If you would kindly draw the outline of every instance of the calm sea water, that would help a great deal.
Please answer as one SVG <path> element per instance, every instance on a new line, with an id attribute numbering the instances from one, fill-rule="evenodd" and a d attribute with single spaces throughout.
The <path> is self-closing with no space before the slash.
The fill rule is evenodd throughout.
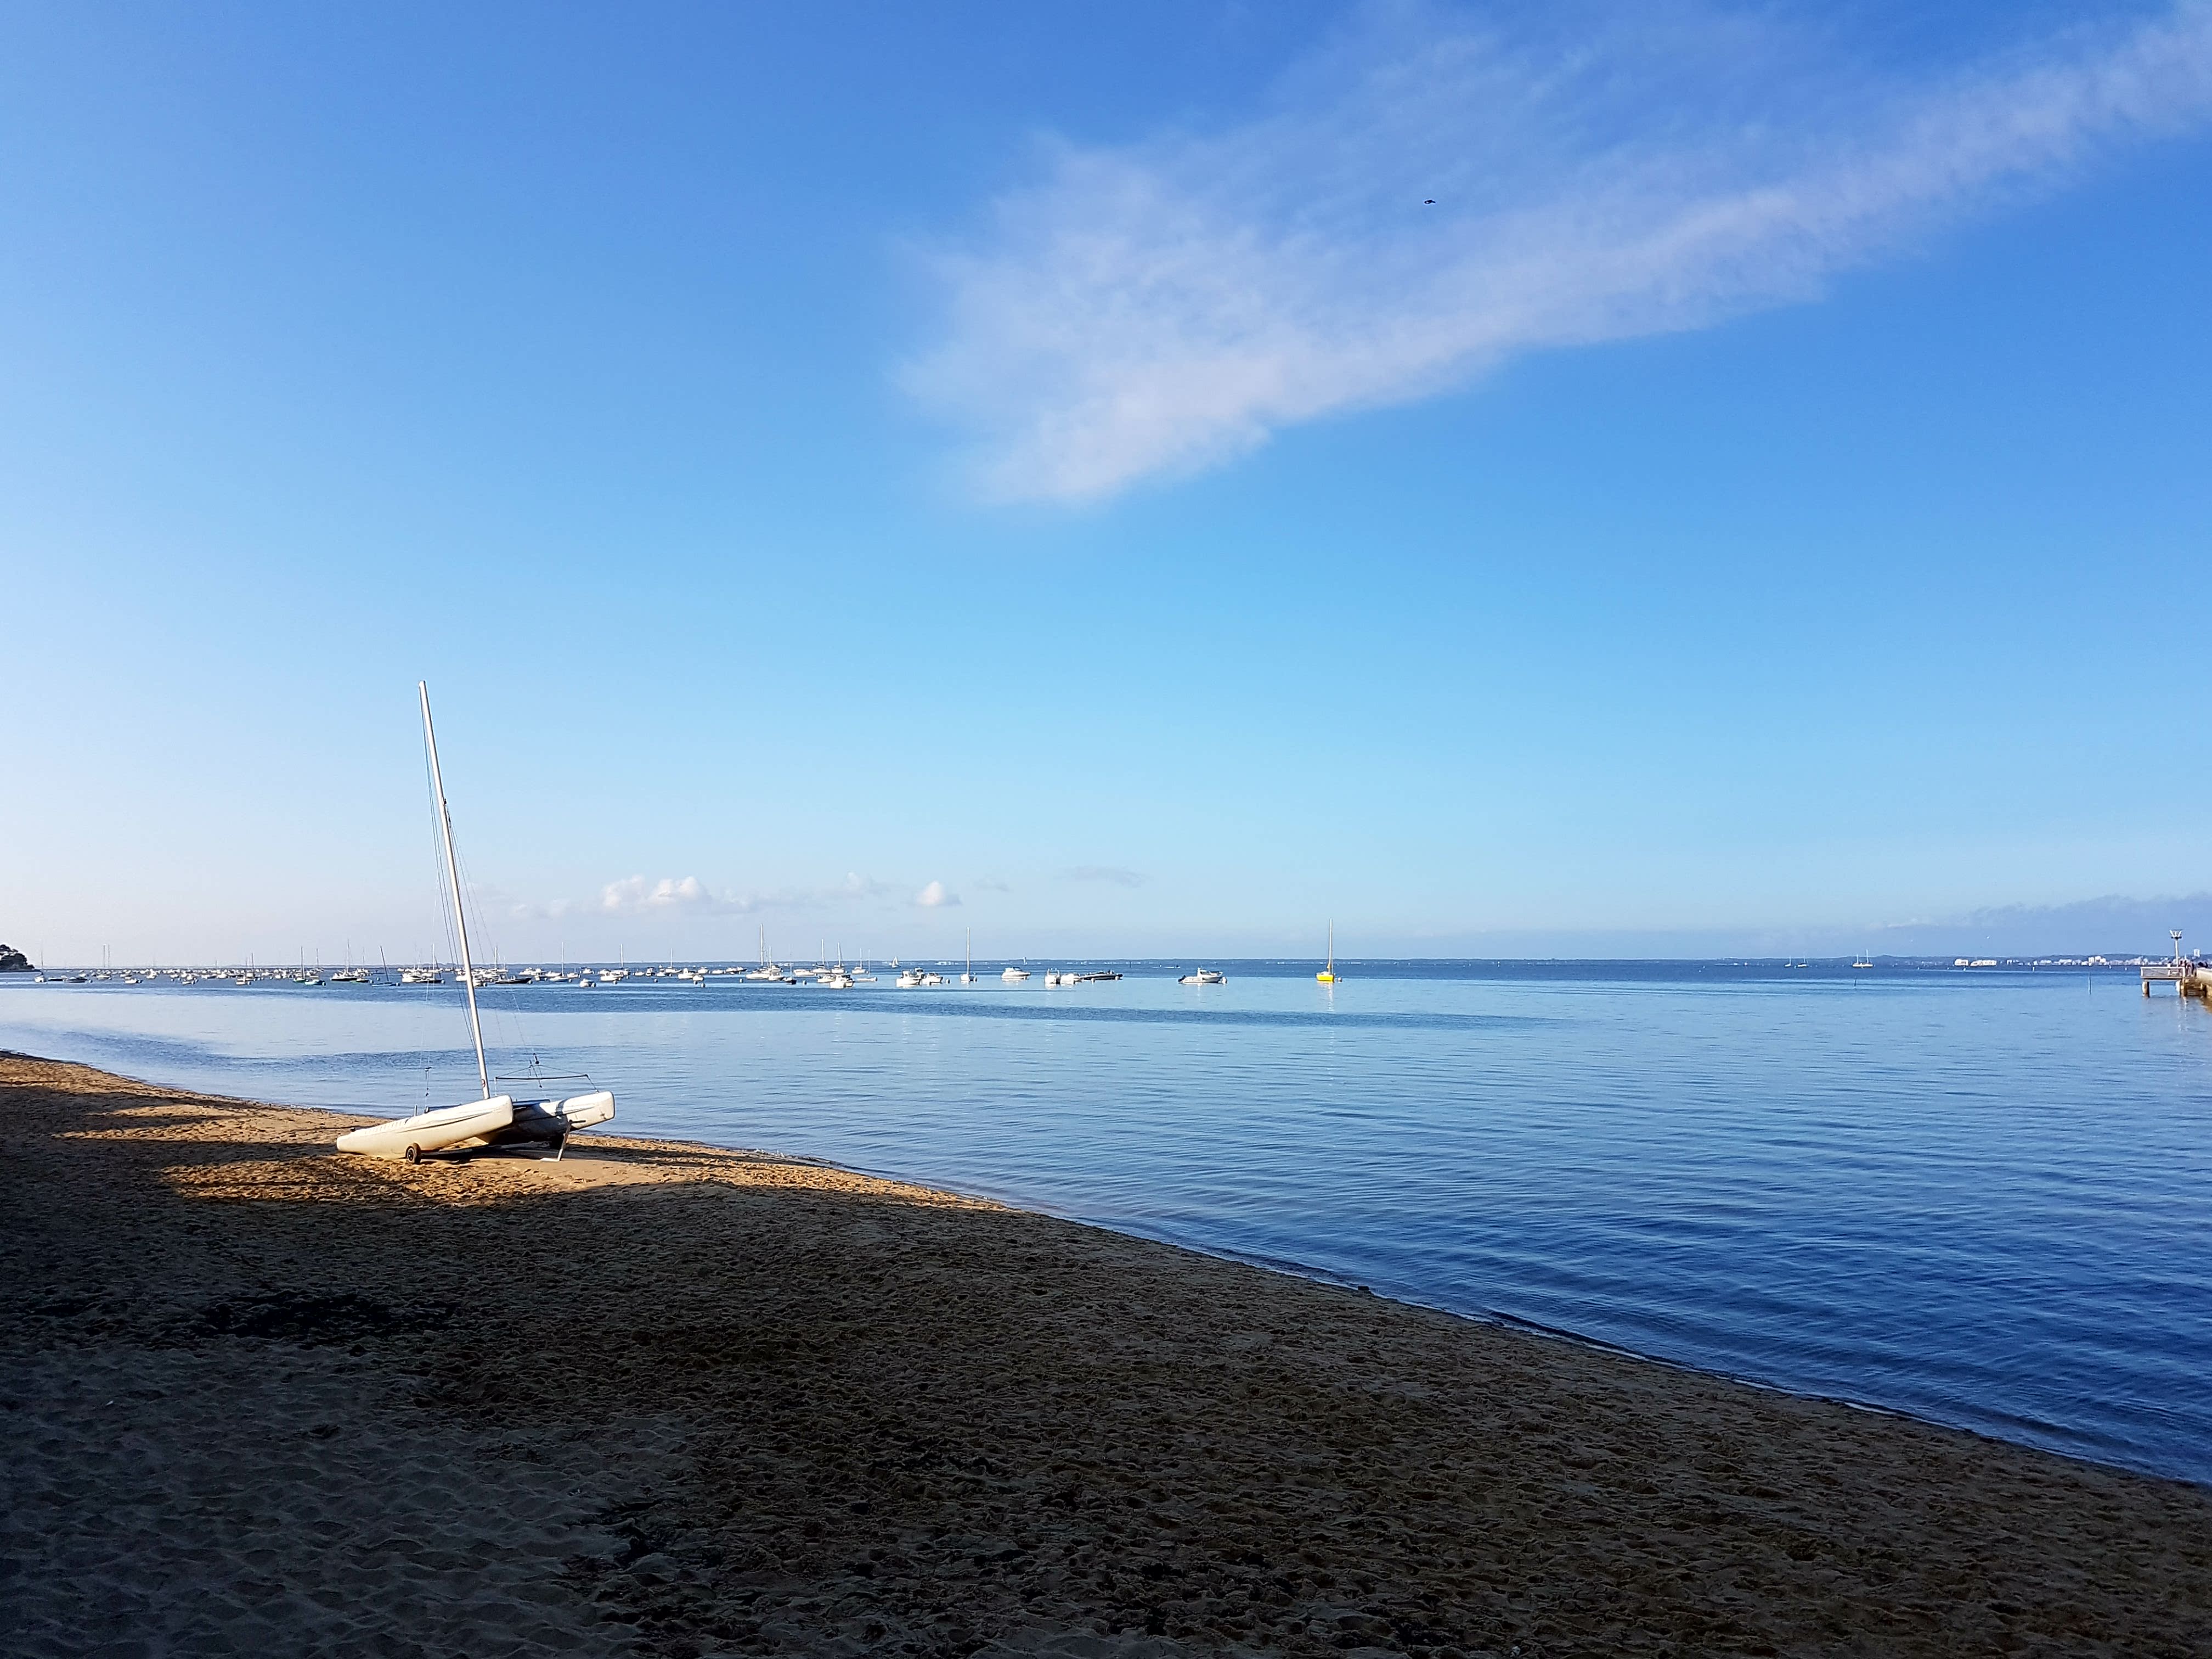
<path id="1" fill-rule="evenodd" d="M 586 992 L 567 986 L 486 993 L 495 1071 L 585 1072 L 619 1098 L 622 1129 L 812 1156 L 1327 1277 L 1443 1309 L 1528 1322 L 1794 1390 L 1839 1396 L 2111 1462 L 2212 1483 L 2212 1015 L 2115 975 L 1644 964 L 1361 964 L 1332 993 L 1303 965 L 1229 964 L 1226 986 L 1187 988 L 1157 965 L 1116 982 L 1048 990 L 1042 981 L 908 991 L 660 981 Z M 456 988 L 44 985 L 0 980 L 0 1045 L 224 1093 L 398 1114 L 471 1097 L 475 1080 Z"/>

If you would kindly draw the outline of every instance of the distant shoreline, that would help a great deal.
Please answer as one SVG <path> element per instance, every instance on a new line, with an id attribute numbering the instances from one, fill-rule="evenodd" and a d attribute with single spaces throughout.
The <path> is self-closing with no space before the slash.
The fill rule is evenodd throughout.
<path id="1" fill-rule="evenodd" d="M 1826 953 L 1783 956 L 1413 957 L 1340 958 L 1339 978 L 1354 984 L 1362 977 L 1396 978 L 1463 969 L 1474 976 L 1619 971 L 1859 971 L 1922 973 L 2105 972 L 2125 975 L 2173 960 L 2169 955 L 2118 951 L 1969 956 Z M 0 983 L 113 983 L 125 981 L 283 983 L 307 978 L 334 986 L 340 974 L 360 973 L 362 983 L 399 984 L 403 973 L 421 970 L 441 977 L 415 988 L 459 988 L 459 968 L 448 961 L 369 967 L 359 964 L 268 965 L 200 963 L 32 966 L 0 972 Z M 1027 967 L 1041 982 L 1048 965 L 1110 969 L 1140 976 L 1176 976 L 1203 965 L 1265 978 L 1304 978 L 1320 965 L 1318 959 L 1294 957 L 1240 957 L 1225 956 L 1136 957 L 1070 953 L 1014 960 L 921 956 L 869 960 L 860 964 L 873 973 L 904 967 L 972 969 L 980 981 L 996 986 L 1007 967 Z M 499 971 L 524 980 L 484 977 L 479 985 L 551 984 L 605 975 L 636 987 L 700 970 L 745 983 L 757 962 L 750 958 L 685 956 L 626 963 L 566 959 L 512 963 Z M 782 971 L 809 976 L 825 963 L 793 966 Z"/>

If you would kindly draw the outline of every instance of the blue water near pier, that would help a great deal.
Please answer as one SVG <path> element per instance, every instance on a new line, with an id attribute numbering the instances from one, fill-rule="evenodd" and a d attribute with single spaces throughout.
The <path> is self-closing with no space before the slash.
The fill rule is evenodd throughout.
<path id="1" fill-rule="evenodd" d="M 581 1072 L 618 1094 L 622 1130 L 808 1155 L 1352 1283 L 1435 1307 L 1525 1322 L 1793 1390 L 1840 1396 L 2105 1462 L 2212 1483 L 2212 1014 L 2115 975 L 1719 964 L 1360 963 L 1332 993 L 1303 964 L 1225 963 L 1226 986 L 1183 988 L 1166 966 L 1071 989 L 1000 983 L 914 990 L 647 981 L 586 992 L 568 985 L 486 993 L 495 1071 Z M 39 985 L 16 975 L 0 981 L 0 1045 L 216 1092 L 398 1114 L 474 1095 L 459 991 L 380 987 Z"/>

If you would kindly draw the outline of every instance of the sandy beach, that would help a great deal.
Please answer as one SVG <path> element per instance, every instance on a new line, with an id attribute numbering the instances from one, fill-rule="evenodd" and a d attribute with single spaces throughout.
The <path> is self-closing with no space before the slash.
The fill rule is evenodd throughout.
<path id="1" fill-rule="evenodd" d="M 9 1494 L 0 1528 L 0 1645 L 9 1654 L 331 1653 L 1322 1654 L 2189 1654 L 2212 1651 L 2212 1494 L 1828 1402 L 1801 1400 L 1003 1208 L 800 1162 L 596 1135 L 558 1164 L 520 1155 L 389 1164 L 335 1153 L 340 1115 L 191 1096 L 46 1060 L 1 1057 L 1 1396 Z"/>

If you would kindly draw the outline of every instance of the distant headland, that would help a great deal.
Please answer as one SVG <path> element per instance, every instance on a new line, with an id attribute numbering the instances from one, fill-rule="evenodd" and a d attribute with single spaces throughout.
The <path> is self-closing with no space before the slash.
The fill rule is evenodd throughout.
<path id="1" fill-rule="evenodd" d="M 0 972 L 13 971 L 29 971 L 33 966 L 32 962 L 21 951 L 0 943 Z"/>

